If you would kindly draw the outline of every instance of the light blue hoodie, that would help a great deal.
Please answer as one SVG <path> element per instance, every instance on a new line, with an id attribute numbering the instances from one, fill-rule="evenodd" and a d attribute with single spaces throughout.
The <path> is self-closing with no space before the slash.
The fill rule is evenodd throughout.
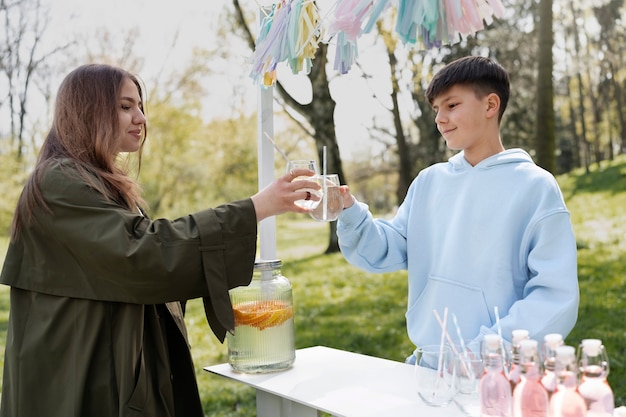
<path id="1" fill-rule="evenodd" d="M 551 174 L 536 165 L 524 150 L 511 149 L 487 158 L 472 168 L 460 152 L 444 163 L 436 164 L 420 172 L 410 187 L 404 200 L 393 220 L 373 219 L 366 204 L 358 202 L 340 214 L 337 230 L 342 253 L 351 264 L 370 272 L 408 271 L 408 309 L 406 315 L 408 334 L 415 346 L 440 343 L 441 331 L 433 310 L 443 317 L 444 307 L 456 315 L 464 338 L 478 342 L 485 334 L 497 332 L 494 306 L 498 307 L 502 336 L 509 341 L 513 329 L 527 329 L 531 337 L 541 343 L 545 334 L 559 333 L 566 337 L 576 323 L 579 300 L 576 244 L 568 212 L 556 180 Z M 447 328 L 453 337 L 456 333 L 450 317 Z"/>

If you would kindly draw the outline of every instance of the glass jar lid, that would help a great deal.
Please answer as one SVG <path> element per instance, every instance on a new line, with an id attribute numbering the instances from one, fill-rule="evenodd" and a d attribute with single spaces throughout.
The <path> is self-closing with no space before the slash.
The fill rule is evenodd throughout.
<path id="1" fill-rule="evenodd" d="M 279 268 L 281 267 L 282 263 L 280 259 L 269 260 L 265 260 L 257 259 L 255 262 L 254 266 L 254 270 L 257 271 L 267 271 Z"/>

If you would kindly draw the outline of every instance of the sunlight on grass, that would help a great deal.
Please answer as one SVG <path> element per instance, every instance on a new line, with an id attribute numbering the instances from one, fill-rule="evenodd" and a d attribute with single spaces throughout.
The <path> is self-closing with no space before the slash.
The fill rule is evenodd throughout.
<path id="1" fill-rule="evenodd" d="M 570 211 L 579 247 L 594 247 L 605 246 L 622 253 L 626 252 L 626 155 L 621 155 L 614 163 L 604 162 L 599 166 L 593 165 L 590 169 L 590 173 L 586 174 L 582 168 L 575 171 L 571 174 L 558 177 L 568 207 Z"/>

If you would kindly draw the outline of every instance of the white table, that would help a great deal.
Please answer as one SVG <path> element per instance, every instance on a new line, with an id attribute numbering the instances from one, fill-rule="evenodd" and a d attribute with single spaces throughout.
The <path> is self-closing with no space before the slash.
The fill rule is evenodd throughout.
<path id="1" fill-rule="evenodd" d="M 423 403 L 415 391 L 413 379 L 413 366 L 393 361 L 320 346 L 297 350 L 294 366 L 286 371 L 264 374 L 245 374 L 234 372 L 228 363 L 205 367 L 205 370 L 246 384 L 256 389 L 257 417 L 317 417 L 320 411 L 343 417 L 413 417 L 417 416 L 440 417 L 457 417 L 463 415 L 454 403 L 444 407 L 430 407 Z"/>

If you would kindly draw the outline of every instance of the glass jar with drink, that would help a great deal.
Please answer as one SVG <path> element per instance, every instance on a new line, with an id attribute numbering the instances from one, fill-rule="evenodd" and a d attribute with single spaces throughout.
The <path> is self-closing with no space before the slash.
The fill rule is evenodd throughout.
<path id="1" fill-rule="evenodd" d="M 255 264 L 253 278 L 249 285 L 235 288 L 229 291 L 235 319 L 235 325 L 234 334 L 227 334 L 228 352 L 228 362 L 235 371 L 246 373 L 262 373 L 283 370 L 291 367 L 295 359 L 294 314 L 291 283 L 281 273 L 281 260 L 257 260 Z"/>

